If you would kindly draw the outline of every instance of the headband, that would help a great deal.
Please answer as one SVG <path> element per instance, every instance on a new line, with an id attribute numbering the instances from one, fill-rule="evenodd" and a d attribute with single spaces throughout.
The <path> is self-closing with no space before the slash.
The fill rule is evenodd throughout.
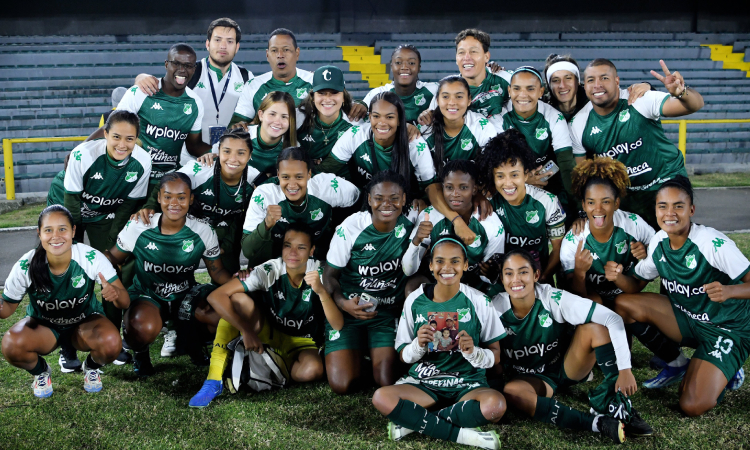
<path id="1" fill-rule="evenodd" d="M 522 72 L 526 72 L 534 74 L 539 80 L 542 87 L 544 87 L 545 84 L 540 74 L 534 69 L 528 66 L 522 66 L 517 69 L 512 73 L 511 78 L 516 74 Z"/>
<path id="2" fill-rule="evenodd" d="M 546 70 L 548 85 L 552 76 L 556 71 L 563 70 L 568 71 L 574 74 L 580 82 L 580 74 L 578 66 L 570 62 L 566 61 L 561 61 L 553 64 Z"/>
<path id="3" fill-rule="evenodd" d="M 466 255 L 467 257 L 468 253 L 464 245 L 464 244 L 453 238 L 449 237 L 444 237 L 437 240 L 433 246 L 432 244 L 432 248 L 430 252 L 431 257 L 433 253 L 438 244 L 449 241 L 449 242 L 453 242 L 457 244 L 463 249 L 465 257 Z"/>

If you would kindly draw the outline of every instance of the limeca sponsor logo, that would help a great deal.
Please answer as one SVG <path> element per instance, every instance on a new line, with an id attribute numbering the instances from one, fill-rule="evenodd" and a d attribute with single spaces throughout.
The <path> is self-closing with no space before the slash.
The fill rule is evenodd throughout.
<path id="1" fill-rule="evenodd" d="M 171 295 L 179 293 L 188 290 L 190 286 L 188 279 L 180 283 L 159 283 L 155 286 L 154 293 L 161 297 L 168 297 Z"/>

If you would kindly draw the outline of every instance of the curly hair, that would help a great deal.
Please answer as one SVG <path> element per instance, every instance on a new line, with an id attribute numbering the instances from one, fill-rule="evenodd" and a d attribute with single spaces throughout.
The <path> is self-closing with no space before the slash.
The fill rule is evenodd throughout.
<path id="1" fill-rule="evenodd" d="M 508 163 L 514 166 L 520 163 L 525 172 L 531 170 L 535 167 L 535 157 L 531 148 L 528 144 L 524 135 L 518 129 L 509 129 L 491 139 L 486 145 L 476 161 L 476 167 L 481 168 L 479 180 L 480 184 L 485 187 L 494 185 L 494 169 L 504 164 Z"/>
<path id="2" fill-rule="evenodd" d="M 593 185 L 602 185 L 610 187 L 613 191 L 616 198 L 622 199 L 627 193 L 627 187 L 630 186 L 630 180 L 628 175 L 626 166 L 621 162 L 607 157 L 599 157 L 592 159 L 587 159 L 573 169 L 572 176 L 572 188 L 577 197 L 581 199 L 585 199 L 585 194 L 589 187 Z"/>

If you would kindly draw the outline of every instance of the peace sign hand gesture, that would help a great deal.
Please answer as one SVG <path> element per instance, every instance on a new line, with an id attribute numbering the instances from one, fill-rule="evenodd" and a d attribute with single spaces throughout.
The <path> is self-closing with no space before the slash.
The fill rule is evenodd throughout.
<path id="1" fill-rule="evenodd" d="M 677 71 L 671 73 L 663 60 L 660 60 L 660 64 L 664 73 L 663 76 L 653 70 L 649 71 L 652 75 L 664 84 L 670 94 L 675 97 L 679 96 L 685 90 L 685 83 L 681 74 Z"/>

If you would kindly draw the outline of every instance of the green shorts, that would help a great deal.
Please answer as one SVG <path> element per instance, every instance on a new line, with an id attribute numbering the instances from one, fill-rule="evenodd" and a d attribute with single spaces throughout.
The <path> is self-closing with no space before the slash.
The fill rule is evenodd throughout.
<path id="1" fill-rule="evenodd" d="M 340 350 L 365 350 L 383 347 L 394 347 L 400 311 L 383 309 L 385 310 L 378 310 L 378 314 L 375 318 L 367 320 L 358 320 L 344 312 L 344 326 L 340 331 L 334 330 L 326 320 L 325 327 L 325 354 Z"/>
<path id="2" fill-rule="evenodd" d="M 485 377 L 483 375 L 472 380 L 466 380 L 459 386 L 452 388 L 435 387 L 424 383 L 420 380 L 407 375 L 401 378 L 395 383 L 396 385 L 405 384 L 411 385 L 421 390 L 430 396 L 438 404 L 443 404 L 447 403 L 452 404 L 457 402 L 466 394 L 476 389 L 489 387 Z"/>
<path id="3" fill-rule="evenodd" d="M 187 320 L 194 318 L 196 306 L 210 294 L 218 286 L 210 284 L 197 284 L 190 288 L 185 294 L 182 299 L 175 300 L 168 302 L 155 298 L 141 292 L 132 286 L 127 290 L 131 300 L 131 304 L 138 301 L 146 301 L 156 306 L 159 310 L 163 321 L 174 319 Z"/>
<path id="4" fill-rule="evenodd" d="M 523 373 L 515 370 L 511 367 L 508 367 L 512 378 L 523 376 L 537 378 L 547 383 L 553 390 L 552 395 L 555 395 L 559 389 L 569 387 L 580 383 L 580 380 L 576 381 L 569 378 L 566 373 L 564 368 L 564 364 L 560 363 L 559 367 L 551 368 L 551 370 L 543 374 L 537 373 Z"/>
<path id="5" fill-rule="evenodd" d="M 691 318 L 673 304 L 672 307 L 683 339 L 679 345 L 696 349 L 693 358 L 707 361 L 720 369 L 729 381 L 743 365 L 750 354 L 750 339 L 745 333 L 728 330 L 709 324 L 697 321 Z"/>

